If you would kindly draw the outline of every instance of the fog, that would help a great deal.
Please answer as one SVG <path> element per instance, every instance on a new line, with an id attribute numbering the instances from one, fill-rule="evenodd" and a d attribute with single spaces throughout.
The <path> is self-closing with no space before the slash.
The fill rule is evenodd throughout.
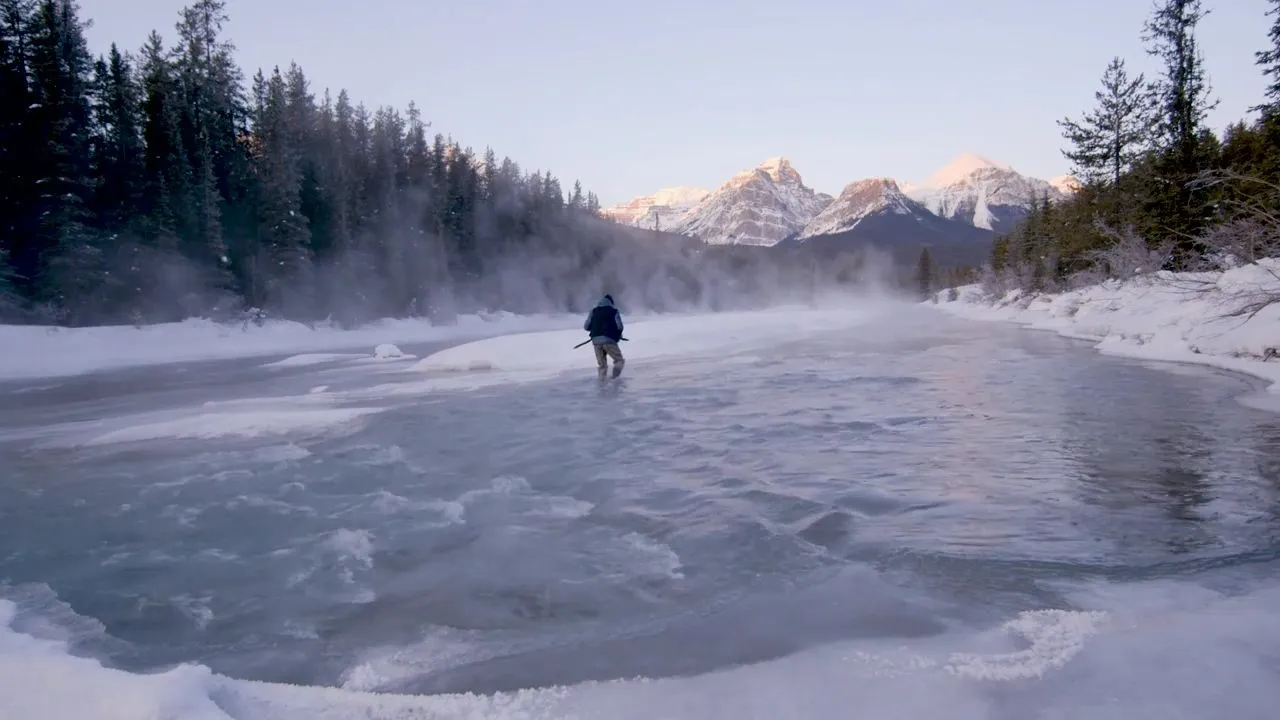
<path id="1" fill-rule="evenodd" d="M 113 237 L 101 260 L 105 271 L 90 293 L 70 281 L 84 279 L 69 273 L 58 294 L 82 300 L 57 309 L 39 304 L 8 316 L 10 321 L 50 324 L 143 324 L 199 317 L 225 322 L 274 318 L 351 327 L 385 318 L 425 317 L 434 323 L 450 324 L 458 315 L 479 312 L 543 313 L 584 312 L 607 292 L 628 312 L 715 312 L 801 303 L 856 302 L 859 297 L 899 295 L 909 271 L 887 254 L 868 247 L 838 253 L 746 246 L 709 246 L 686 237 L 625 226 L 568 208 L 541 216 L 527 234 L 505 232 L 527 209 L 522 197 L 500 207 L 478 207 L 474 212 L 474 235 L 469 245 L 448 234 L 426 233 L 415 220 L 429 210 L 430 197 L 400 197 L 399 207 L 352 238 L 345 246 L 300 253 L 293 257 L 247 242 L 227 250 L 238 262 L 201 263 L 175 249 L 167 249 L 124 235 Z"/>

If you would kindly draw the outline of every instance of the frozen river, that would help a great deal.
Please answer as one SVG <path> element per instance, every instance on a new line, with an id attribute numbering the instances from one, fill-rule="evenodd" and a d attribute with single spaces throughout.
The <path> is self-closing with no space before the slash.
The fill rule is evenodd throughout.
<path id="1" fill-rule="evenodd" d="M 641 343 L 688 335 L 689 318 L 628 327 L 636 355 L 621 381 L 598 384 L 587 348 L 576 371 L 522 379 L 478 366 L 437 374 L 406 361 L 375 363 L 336 355 L 168 366 L 0 386 L 0 627 L 0 717 L 338 718 L 515 717 L 642 718 L 1274 718 L 1280 692 L 1280 417 L 1236 402 L 1257 385 L 1224 372 L 1106 357 L 1058 336 L 953 319 L 905 305 L 868 311 L 858 320 L 773 336 L 757 329 L 720 345 L 705 340 L 646 360 Z M 426 356 L 442 346 L 403 348 Z M 700 332 L 726 332 L 721 319 Z"/>

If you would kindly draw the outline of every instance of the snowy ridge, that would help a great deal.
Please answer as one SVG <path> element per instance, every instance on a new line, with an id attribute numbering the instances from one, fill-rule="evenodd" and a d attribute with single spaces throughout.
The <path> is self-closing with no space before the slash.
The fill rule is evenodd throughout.
<path id="1" fill-rule="evenodd" d="M 981 166 L 942 185 L 933 185 L 934 178 L 944 179 L 954 176 L 955 172 L 945 169 L 936 174 L 929 183 L 914 187 L 907 194 L 941 217 L 962 220 L 980 228 L 996 231 L 1005 231 L 1026 213 L 1033 203 L 1047 195 L 1052 203 L 1066 198 L 1064 191 L 1047 181 L 1025 176 L 1006 166 Z M 973 163 L 952 163 L 957 167 L 968 167 Z"/>
<path id="2" fill-rule="evenodd" d="M 1069 175 L 1060 175 L 1050 180 L 1049 184 L 1065 195 L 1069 195 L 1074 193 L 1079 190 L 1082 186 L 1081 182 L 1073 176 Z"/>
<path id="3" fill-rule="evenodd" d="M 786 157 L 773 157 L 750 170 L 738 173 L 713 193 L 694 188 L 674 187 L 601 211 L 602 215 L 619 223 L 695 236 L 709 243 L 771 246 L 788 237 L 805 237 L 841 231 L 842 216 L 852 224 L 858 211 L 849 208 L 831 210 L 835 198 L 806 187 L 798 173 Z M 878 181 L 892 184 L 893 203 L 906 203 L 901 214 L 911 215 L 921 211 L 948 220 L 956 220 L 985 231 L 1006 232 L 1025 216 L 1033 204 L 1047 195 L 1052 203 L 1060 201 L 1081 187 L 1076 179 L 1065 174 L 1048 181 L 1023 175 L 1011 166 L 973 153 L 961 154 L 917 185 L 885 177 Z M 871 190 L 852 189 L 864 180 L 846 186 L 840 195 Z M 832 210 L 819 223 L 818 216 Z"/>
<path id="4" fill-rule="evenodd" d="M 650 229 L 664 229 L 675 225 L 682 216 L 710 193 L 705 189 L 681 186 L 662 189 L 651 195 L 639 196 L 629 201 L 600 211 L 601 215 L 620 223 Z"/>
<path id="5" fill-rule="evenodd" d="M 771 246 L 796 233 L 831 203 L 834 198 L 824 193 L 819 193 L 804 185 L 800 175 L 785 157 L 774 157 L 752 169 L 738 173 L 686 213 L 671 231 L 696 237 L 711 244 L 737 244 Z"/>
<path id="6" fill-rule="evenodd" d="M 1280 303 L 1272 304 L 1250 318 L 1229 316 L 1264 295 L 1280 298 L 1280 259 L 1269 259 L 1217 273 L 1161 273 L 1114 281 L 1058 294 L 1025 295 L 1015 290 L 1001 297 L 988 297 L 977 284 L 958 288 L 953 299 L 950 290 L 936 294 L 937 308 L 967 319 L 1014 322 L 1076 338 L 1094 341 L 1102 353 L 1152 360 L 1201 364 L 1252 375 L 1271 382 L 1270 392 L 1280 396 L 1280 358 L 1267 359 L 1280 347 Z"/>
<path id="7" fill-rule="evenodd" d="M 807 224 L 799 234 L 800 238 L 840 233 L 853 229 L 864 219 L 874 214 L 913 215 L 929 213 L 925 208 L 905 195 L 892 178 L 870 178 L 851 183 L 844 188 L 839 196 Z"/>
<path id="8" fill-rule="evenodd" d="M 915 187 L 924 188 L 943 188 L 962 181 L 980 170 L 1002 170 L 1013 171 L 1012 166 L 994 161 L 973 153 L 966 153 L 958 156 L 942 168 L 936 171 L 927 180 Z"/>

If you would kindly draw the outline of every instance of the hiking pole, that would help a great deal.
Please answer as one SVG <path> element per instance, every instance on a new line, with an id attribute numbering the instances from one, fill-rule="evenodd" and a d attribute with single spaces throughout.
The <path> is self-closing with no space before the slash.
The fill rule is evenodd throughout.
<path id="1" fill-rule="evenodd" d="M 589 339 L 577 345 L 575 345 L 573 349 L 576 349 L 591 342 L 591 338 L 587 338 Z M 621 341 L 628 341 L 630 340 L 624 337 L 619 339 Z"/>

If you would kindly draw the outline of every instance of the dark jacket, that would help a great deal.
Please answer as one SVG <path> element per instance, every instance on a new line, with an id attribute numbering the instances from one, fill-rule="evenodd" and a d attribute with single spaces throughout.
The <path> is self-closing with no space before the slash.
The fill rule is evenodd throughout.
<path id="1" fill-rule="evenodd" d="M 583 328 L 590 336 L 593 342 L 600 344 L 607 342 L 618 343 L 623 335 L 623 323 L 621 315 L 609 296 L 604 296 L 588 315 L 584 323 Z"/>

